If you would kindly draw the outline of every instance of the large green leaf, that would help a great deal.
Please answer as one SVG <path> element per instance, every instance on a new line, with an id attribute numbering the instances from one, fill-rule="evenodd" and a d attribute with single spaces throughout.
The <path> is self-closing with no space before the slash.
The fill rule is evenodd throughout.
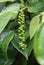
<path id="1" fill-rule="evenodd" d="M 18 13 L 20 6 L 20 4 L 16 3 L 9 5 L 5 8 L 3 9 L 1 13 L 3 13 L 10 12 L 15 14 Z"/>
<path id="2" fill-rule="evenodd" d="M 39 26 L 40 20 L 40 18 L 38 14 L 37 16 L 33 17 L 30 23 L 30 28 L 29 29 L 30 35 L 30 39 L 34 36 Z"/>
<path id="3" fill-rule="evenodd" d="M 44 22 L 41 27 L 40 27 L 38 31 L 35 35 L 34 40 L 34 53 L 36 58 L 39 63 L 39 64 L 44 65 Z"/>
<path id="4" fill-rule="evenodd" d="M 15 48 L 23 55 L 24 55 L 24 56 L 27 60 L 33 48 L 33 43 L 29 41 L 27 42 L 28 46 L 23 50 L 22 51 L 19 47 L 19 40 L 16 34 L 15 34 L 14 38 L 11 43 L 12 43 L 12 44 L 14 47 Z"/>
<path id="5" fill-rule="evenodd" d="M 10 41 L 13 39 L 14 33 L 15 32 L 9 31 L 7 32 L 3 32 L 0 36 L 0 48 L 3 53 L 3 57 L 4 55 L 6 59 L 7 57 L 7 52 Z"/>
<path id="6" fill-rule="evenodd" d="M 15 18 L 18 13 L 19 9 L 19 4 L 15 3 L 17 4 L 13 4 L 8 7 L 5 9 L 0 13 L 0 33 L 1 33 L 8 23 L 9 21 L 13 16 L 13 14 Z"/>
<path id="7" fill-rule="evenodd" d="M 39 12 L 44 11 L 44 1 L 42 0 L 27 0 L 28 10 L 30 12 L 37 13 L 41 13 Z"/>

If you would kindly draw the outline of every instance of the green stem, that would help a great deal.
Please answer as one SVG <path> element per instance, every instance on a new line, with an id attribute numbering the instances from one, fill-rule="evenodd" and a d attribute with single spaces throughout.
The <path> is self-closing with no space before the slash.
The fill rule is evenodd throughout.
<path id="1" fill-rule="evenodd" d="M 26 9 L 28 7 L 25 7 L 20 10 L 21 11 L 22 11 Z"/>

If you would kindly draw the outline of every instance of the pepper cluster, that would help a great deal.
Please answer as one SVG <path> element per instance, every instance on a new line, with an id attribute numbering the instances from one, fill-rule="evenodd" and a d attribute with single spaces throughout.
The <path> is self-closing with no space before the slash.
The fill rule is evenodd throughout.
<path id="1" fill-rule="evenodd" d="M 24 49 L 26 46 L 27 45 L 23 43 L 25 43 L 25 30 L 24 32 L 25 26 L 25 16 L 23 11 L 21 11 L 19 12 L 18 21 L 19 26 L 18 29 L 18 36 L 20 40 L 19 47 L 24 50 Z"/>

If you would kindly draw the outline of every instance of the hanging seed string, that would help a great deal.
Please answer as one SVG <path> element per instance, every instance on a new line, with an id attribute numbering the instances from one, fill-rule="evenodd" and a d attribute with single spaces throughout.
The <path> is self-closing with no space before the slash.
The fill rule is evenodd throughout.
<path id="1" fill-rule="evenodd" d="M 18 18 L 18 25 L 19 23 L 18 32 L 18 36 L 20 41 L 19 45 L 19 49 L 20 47 L 23 51 L 26 47 L 25 40 L 25 29 L 24 31 L 25 27 L 25 17 L 23 9 L 21 10 L 20 10 Z"/>

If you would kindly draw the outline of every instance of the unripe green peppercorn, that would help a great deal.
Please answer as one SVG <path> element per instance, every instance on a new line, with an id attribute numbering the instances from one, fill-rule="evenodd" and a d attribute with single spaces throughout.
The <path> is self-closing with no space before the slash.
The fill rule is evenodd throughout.
<path id="1" fill-rule="evenodd" d="M 24 31 L 25 27 L 25 16 L 23 11 L 21 11 L 19 12 L 18 21 L 19 26 L 18 29 L 18 36 L 20 41 L 19 45 L 19 49 L 20 47 L 23 51 L 26 47 L 25 40 L 25 29 Z"/>

